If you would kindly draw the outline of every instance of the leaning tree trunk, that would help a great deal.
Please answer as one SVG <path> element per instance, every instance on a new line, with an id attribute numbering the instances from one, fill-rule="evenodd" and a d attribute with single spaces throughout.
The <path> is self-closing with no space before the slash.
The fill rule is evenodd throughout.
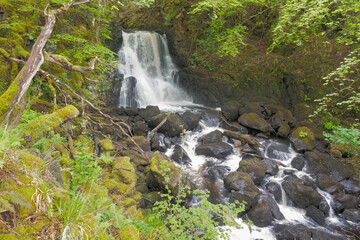
<path id="1" fill-rule="evenodd" d="M 65 12 L 69 10 L 71 6 L 78 5 L 83 3 L 90 2 L 90 0 L 85 0 L 80 2 L 75 2 L 75 3 L 71 1 L 63 7 L 56 10 L 44 11 L 46 18 L 46 22 L 37 39 L 33 46 L 29 57 L 26 63 L 13 81 L 10 86 L 7 90 L 0 98 L 0 120 L 3 125 L 9 122 L 10 118 L 20 119 L 18 115 L 23 111 L 16 113 L 15 109 L 20 109 L 19 104 L 21 100 L 24 96 L 28 89 L 33 78 L 40 68 L 44 61 L 43 49 L 45 45 L 50 37 L 54 27 L 56 20 L 56 15 Z"/>

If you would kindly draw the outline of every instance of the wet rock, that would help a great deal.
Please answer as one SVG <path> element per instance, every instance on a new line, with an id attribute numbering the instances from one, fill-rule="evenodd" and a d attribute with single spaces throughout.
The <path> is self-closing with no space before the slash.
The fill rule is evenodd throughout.
<path id="1" fill-rule="evenodd" d="M 360 210 L 358 209 L 345 209 L 342 215 L 346 218 L 344 219 L 354 222 L 360 222 Z"/>
<path id="2" fill-rule="evenodd" d="M 339 193 L 334 196 L 334 199 L 333 208 L 336 213 L 340 213 L 346 209 L 356 209 L 360 203 L 360 199 L 355 197 L 355 196 L 347 194 Z"/>
<path id="3" fill-rule="evenodd" d="M 287 138 L 289 134 L 291 129 L 290 130 L 290 126 L 286 123 L 283 123 L 278 130 L 277 135 L 280 137 Z"/>
<path id="4" fill-rule="evenodd" d="M 320 189 L 329 193 L 332 194 L 341 193 L 344 188 L 345 187 L 341 184 L 333 180 L 330 176 L 322 174 L 318 174 L 317 177 L 317 184 Z"/>
<path id="5" fill-rule="evenodd" d="M 183 120 L 186 125 L 185 126 L 186 130 L 193 130 L 199 125 L 200 117 L 199 115 L 195 114 L 190 111 L 187 111 L 181 115 L 182 120 Z"/>
<path id="6" fill-rule="evenodd" d="M 227 188 L 230 192 L 230 202 L 235 202 L 233 201 L 238 200 L 240 203 L 244 201 L 246 202 L 245 209 L 248 210 L 255 206 L 259 199 L 259 191 L 253 182 L 251 178 L 247 173 L 237 172 L 233 172 L 229 174 L 224 178 L 224 183 L 226 190 Z"/>
<path id="7" fill-rule="evenodd" d="M 259 158 L 253 157 L 246 157 L 239 162 L 239 167 L 236 171 L 248 173 L 256 185 L 260 185 L 266 174 L 267 167 L 265 163 L 262 162 Z"/>
<path id="8" fill-rule="evenodd" d="M 238 121 L 241 125 L 254 129 L 258 130 L 265 133 L 268 132 L 272 132 L 273 130 L 269 123 L 268 123 L 256 113 L 252 112 L 253 113 L 248 113 L 244 114 L 239 117 Z"/>
<path id="9" fill-rule="evenodd" d="M 220 130 L 216 130 L 212 132 L 211 132 L 208 134 L 204 135 L 201 139 L 204 144 L 209 143 L 222 142 L 222 132 L 218 131 Z"/>
<path id="10" fill-rule="evenodd" d="M 227 123 L 223 121 L 223 122 L 220 123 L 220 127 L 227 130 L 240 133 L 242 134 L 246 134 L 248 133 L 248 129 L 245 127 L 241 125 L 237 122 L 233 122 Z"/>
<path id="11" fill-rule="evenodd" d="M 208 178 L 209 179 L 215 180 L 219 179 L 223 179 L 224 175 L 226 175 L 230 170 L 230 168 L 226 166 L 212 166 L 214 167 L 209 167 L 204 173 L 204 177 Z"/>
<path id="12" fill-rule="evenodd" d="M 284 160 L 288 158 L 286 155 L 290 153 L 289 147 L 289 143 L 278 142 L 274 142 L 267 147 L 266 151 L 267 153 L 267 157 L 274 159 Z"/>
<path id="13" fill-rule="evenodd" d="M 312 219 L 317 223 L 320 225 L 324 225 L 325 223 L 325 215 L 322 211 L 317 208 L 313 206 L 309 206 L 306 211 L 306 216 Z"/>
<path id="14" fill-rule="evenodd" d="M 281 186 L 278 183 L 274 182 L 271 182 L 267 183 L 265 187 L 266 187 L 267 191 L 272 194 L 273 194 L 274 197 L 277 202 L 280 203 L 282 198 Z"/>
<path id="15" fill-rule="evenodd" d="M 254 138 L 250 136 L 234 132 L 228 131 L 224 131 L 223 134 L 224 135 L 228 137 L 233 138 L 242 142 L 242 143 L 246 143 L 250 145 L 251 146 L 260 148 L 264 148 L 265 147 L 261 144 Z"/>
<path id="16" fill-rule="evenodd" d="M 267 167 L 266 173 L 270 175 L 275 176 L 278 172 L 279 171 L 278 164 L 274 161 L 270 159 L 264 159 L 263 161 Z"/>
<path id="17" fill-rule="evenodd" d="M 284 171 L 283 171 L 285 175 L 293 175 L 295 172 L 295 170 L 291 169 L 284 169 Z"/>
<path id="18" fill-rule="evenodd" d="M 232 151 L 232 147 L 228 144 L 223 142 L 219 142 L 215 143 L 211 143 L 203 144 L 199 146 L 195 149 L 195 153 L 199 155 L 204 155 L 209 157 L 213 157 L 217 158 L 222 159 L 231 154 L 233 150 Z"/>
<path id="19" fill-rule="evenodd" d="M 133 131 L 135 135 L 139 135 L 146 136 L 148 131 L 149 131 L 149 129 L 147 125 L 142 121 L 136 121 L 133 127 Z"/>
<path id="20" fill-rule="evenodd" d="M 187 164 L 191 162 L 191 160 L 188 155 L 186 151 L 179 145 L 176 145 L 174 149 L 174 151 L 171 157 L 171 159 L 180 164 Z"/>
<path id="21" fill-rule="evenodd" d="M 248 214 L 248 215 L 250 219 L 254 224 L 255 226 L 262 227 L 266 227 L 271 225 L 274 220 L 274 218 L 270 209 L 270 207 L 267 201 L 263 199 L 261 199 L 256 206 L 251 209 Z"/>
<path id="22" fill-rule="evenodd" d="M 257 152 L 257 150 L 249 145 L 247 142 L 245 145 L 241 146 L 241 152 L 245 153 L 256 154 Z M 238 141 L 237 139 L 236 141 Z"/>
<path id="23" fill-rule="evenodd" d="M 311 205 L 318 206 L 322 199 L 321 195 L 312 187 L 308 185 L 308 183 L 302 179 L 290 178 L 285 178 L 285 179 L 282 184 L 283 187 L 285 191 L 288 196 L 295 204 L 296 205 L 301 208 L 305 208 Z"/>
<path id="24" fill-rule="evenodd" d="M 233 100 L 226 102 L 221 108 L 221 112 L 226 119 L 231 122 L 237 120 L 239 116 L 239 110 L 242 106 L 240 103 L 234 100 Z"/>
<path id="25" fill-rule="evenodd" d="M 139 111 L 139 115 L 146 121 L 149 121 L 151 118 L 161 113 L 159 107 L 157 106 L 148 106 L 144 109 L 140 109 Z"/>
<path id="26" fill-rule="evenodd" d="M 157 151 L 158 150 L 162 152 L 165 152 L 171 145 L 170 139 L 169 141 L 167 141 L 165 140 L 169 138 L 166 138 L 164 134 L 160 133 L 156 133 L 153 137 L 150 142 L 151 146 L 151 150 L 153 151 Z M 166 144 L 167 143 L 169 144 Z"/>
<path id="27" fill-rule="evenodd" d="M 300 171 L 302 170 L 305 164 L 305 160 L 304 157 L 300 156 L 296 156 L 292 161 L 291 163 L 292 167 Z"/>
<path id="28" fill-rule="evenodd" d="M 165 123 L 160 127 L 158 131 L 165 134 L 170 137 L 173 137 L 178 136 L 183 132 L 185 123 L 182 120 L 178 114 L 172 113 Z M 166 113 L 161 113 L 151 118 L 148 122 L 148 124 L 150 128 L 154 128 L 158 126 L 161 122 L 161 121 L 167 117 Z"/>
<path id="29" fill-rule="evenodd" d="M 359 196 L 360 194 L 360 186 L 359 181 L 351 179 L 349 180 L 345 180 L 340 182 L 344 187 L 345 193 L 349 194 L 353 194 L 357 196 Z"/>
<path id="30" fill-rule="evenodd" d="M 289 138 L 293 144 L 296 151 L 300 152 L 309 151 L 313 150 L 315 147 L 315 139 L 314 135 L 310 129 L 306 127 L 298 127 L 292 131 L 289 137 Z"/>
<path id="31" fill-rule="evenodd" d="M 326 200 L 324 199 L 323 198 L 319 204 L 319 210 L 320 210 L 327 216 L 329 215 L 330 207 Z"/>
<path id="32" fill-rule="evenodd" d="M 281 212 L 276 201 L 275 201 L 273 196 L 269 194 L 268 194 L 260 196 L 262 200 L 263 198 L 268 204 L 270 208 L 271 212 L 275 219 L 280 220 L 281 220 L 285 219 L 284 215 Z"/>
<path id="33" fill-rule="evenodd" d="M 221 119 L 219 111 L 211 110 L 210 109 L 205 111 L 201 114 L 201 120 L 204 122 L 206 126 L 214 127 L 218 125 Z"/>
<path id="34" fill-rule="evenodd" d="M 312 229 L 308 227 L 301 224 L 291 225 L 280 224 L 276 224 L 273 228 L 274 234 L 275 232 L 276 239 L 281 240 L 288 240 L 292 239 L 301 240 L 335 240 L 344 240 L 348 239 L 346 237 L 334 234 L 328 231 L 317 228 L 316 229 Z"/>
<path id="35" fill-rule="evenodd" d="M 262 116 L 262 110 L 263 110 L 261 106 L 257 103 L 253 102 L 246 102 L 245 106 L 239 109 L 239 114 L 240 116 L 244 114 L 252 113 L 256 113 L 257 115 Z"/>

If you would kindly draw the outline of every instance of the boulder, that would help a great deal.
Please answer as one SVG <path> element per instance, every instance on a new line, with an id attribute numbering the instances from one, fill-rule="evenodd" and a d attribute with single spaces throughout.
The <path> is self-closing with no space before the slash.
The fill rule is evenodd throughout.
<path id="1" fill-rule="evenodd" d="M 225 158 L 233 152 L 233 151 L 232 147 L 228 144 L 223 142 L 218 142 L 214 143 L 211 143 L 203 144 L 199 146 L 195 149 L 195 153 L 199 155 L 204 155 L 209 157 L 213 157 L 221 159 L 223 159 Z"/>
<path id="2" fill-rule="evenodd" d="M 359 181 L 351 179 L 347 180 L 344 180 L 340 182 L 344 187 L 345 193 L 349 194 L 353 194 L 357 196 L 359 196 L 360 194 L 360 186 Z"/>
<path id="3" fill-rule="evenodd" d="M 285 122 L 286 124 L 284 117 L 284 113 L 280 110 L 276 112 L 269 120 L 271 126 L 276 130 L 280 128 Z"/>
<path id="4" fill-rule="evenodd" d="M 291 163 L 292 167 L 300 171 L 301 170 L 302 170 L 305 164 L 305 160 L 303 156 L 299 155 L 300 156 L 297 156 L 293 159 Z"/>
<path id="5" fill-rule="evenodd" d="M 214 127 L 218 125 L 221 119 L 220 113 L 217 111 L 208 109 L 203 112 L 202 112 L 201 116 L 201 120 L 205 123 L 205 125 L 210 127 Z"/>
<path id="6" fill-rule="evenodd" d="M 157 106 L 148 106 L 144 109 L 140 109 L 139 111 L 139 115 L 146 121 L 148 121 L 153 117 L 160 114 L 161 113 L 159 107 Z"/>
<path id="7" fill-rule="evenodd" d="M 330 231 L 317 228 L 313 229 L 301 224 L 290 225 L 280 224 L 276 224 L 272 229 L 275 234 L 277 240 L 283 240 L 293 239 L 300 240 L 329 240 L 327 239 L 336 240 L 346 240 L 347 238 L 343 236 L 331 233 Z"/>
<path id="8" fill-rule="evenodd" d="M 342 215 L 346 218 L 345 219 L 353 222 L 360 223 L 360 209 L 345 209 Z"/>
<path id="9" fill-rule="evenodd" d="M 172 160 L 180 164 L 189 164 L 191 161 L 187 153 L 180 145 L 176 145 L 174 149 L 174 151 L 171 157 Z"/>
<path id="10" fill-rule="evenodd" d="M 278 130 L 277 135 L 280 137 L 287 138 L 290 132 L 290 127 L 287 123 L 283 123 Z"/>
<path id="11" fill-rule="evenodd" d="M 263 199 L 261 199 L 256 206 L 251 209 L 248 214 L 248 215 L 250 219 L 254 224 L 255 226 L 262 227 L 266 227 L 271 225 L 274 220 L 274 218 L 270 209 L 270 207 L 267 201 Z"/>
<path id="12" fill-rule="evenodd" d="M 341 184 L 332 179 L 330 176 L 322 174 L 318 174 L 317 177 L 317 184 L 320 189 L 329 193 L 332 194 L 341 193 L 344 188 L 345 187 Z"/>
<path id="13" fill-rule="evenodd" d="M 223 121 L 223 122 L 220 123 L 220 127 L 224 129 L 229 131 L 236 132 L 243 134 L 247 134 L 248 133 L 248 129 L 245 127 L 241 125 L 237 122 L 233 122 L 227 123 Z"/>
<path id="14" fill-rule="evenodd" d="M 128 116 L 137 116 L 139 113 L 137 108 L 136 108 L 137 106 L 136 100 L 135 102 L 132 103 L 136 105 L 136 106 L 132 107 L 127 107 L 124 109 L 124 113 Z M 130 104 L 129 106 L 131 106 Z"/>
<path id="15" fill-rule="evenodd" d="M 241 115 L 251 113 L 255 113 L 260 116 L 262 116 L 262 112 L 263 110 L 259 103 L 251 102 L 246 102 L 244 107 L 243 107 L 239 109 L 239 115 Z"/>
<path id="16" fill-rule="evenodd" d="M 274 198 L 271 194 L 261 195 L 261 199 L 267 201 L 268 204 L 270 208 L 272 214 L 275 219 L 280 220 L 284 220 L 285 218 L 283 214 L 281 212 L 278 206 L 278 205 L 274 199 Z"/>
<path id="17" fill-rule="evenodd" d="M 297 206 L 301 208 L 305 208 L 310 206 L 311 205 L 318 206 L 322 199 L 322 197 L 311 185 L 310 187 L 306 180 L 301 179 L 293 178 L 285 178 L 285 179 L 282 183 L 282 185 L 285 191 L 288 196 L 295 204 Z"/>
<path id="18" fill-rule="evenodd" d="M 327 201 L 323 198 L 319 204 L 319 210 L 320 210 L 327 216 L 329 215 L 330 207 L 330 206 Z"/>
<path id="19" fill-rule="evenodd" d="M 280 203 L 282 199 L 282 194 L 281 187 L 278 183 L 274 182 L 270 182 L 265 185 L 265 186 L 268 192 L 272 194 L 273 194 L 274 197 L 277 202 Z"/>
<path id="20" fill-rule="evenodd" d="M 162 155 L 157 151 L 153 154 L 153 155 L 151 159 L 150 172 L 150 180 L 147 184 L 152 188 L 160 188 L 164 190 L 166 189 L 165 185 L 166 186 L 173 192 L 175 192 L 181 179 L 181 175 L 180 171 L 166 156 Z"/>
<path id="21" fill-rule="evenodd" d="M 253 157 L 246 157 L 240 161 L 239 164 L 239 168 L 236 170 L 240 172 L 245 172 L 249 174 L 253 181 L 256 185 L 260 185 L 266 174 L 267 168 L 266 164 L 262 162 L 259 158 Z"/>
<path id="22" fill-rule="evenodd" d="M 110 151 L 114 150 L 114 146 L 111 140 L 109 139 L 104 139 L 100 141 L 99 142 L 99 146 L 101 147 L 102 151 Z"/>
<path id="23" fill-rule="evenodd" d="M 173 137 L 178 136 L 183 132 L 185 128 L 185 124 L 182 120 L 179 115 L 175 113 L 171 113 L 170 116 L 164 124 L 160 127 L 158 131 L 165 134 L 170 137 Z M 151 118 L 148 122 L 149 127 L 154 128 L 158 126 L 162 121 L 164 119 L 167 117 L 166 113 L 161 113 Z"/>
<path id="24" fill-rule="evenodd" d="M 339 193 L 334 196 L 333 208 L 335 212 L 336 213 L 340 213 L 344 211 L 346 209 L 356 209 L 360 203 L 360 199 L 352 195 L 341 193 Z"/>
<path id="25" fill-rule="evenodd" d="M 309 206 L 306 211 L 306 216 L 312 219 L 317 223 L 320 225 L 324 225 L 325 223 L 325 215 L 322 211 L 317 208 L 313 206 Z"/>
<path id="26" fill-rule="evenodd" d="M 158 150 L 162 152 L 164 152 L 171 146 L 171 142 L 164 134 L 160 133 L 156 133 L 151 139 L 150 143 L 151 145 L 151 149 L 152 151 L 156 151 Z"/>
<path id="27" fill-rule="evenodd" d="M 240 103 L 234 100 L 232 100 L 227 102 L 221 106 L 221 112 L 226 119 L 231 122 L 237 120 L 239 116 L 239 110 L 242 106 Z"/>
<path id="28" fill-rule="evenodd" d="M 259 199 L 259 191 L 253 182 L 251 178 L 247 173 L 237 172 L 231 172 L 231 173 L 227 175 L 224 179 L 224 183 L 226 190 L 227 188 L 230 192 L 230 202 L 235 202 L 233 201 L 238 200 L 240 203 L 244 201 L 246 202 L 245 209 L 248 210 L 252 208 L 252 207 L 256 205 Z"/>
<path id="29" fill-rule="evenodd" d="M 151 148 L 149 143 L 145 137 L 143 136 L 133 136 L 132 138 L 141 149 L 146 152 L 149 151 L 151 151 Z M 128 146 L 132 147 L 136 147 L 135 143 L 129 138 L 128 137 L 126 141 L 128 145 Z"/>
<path id="30" fill-rule="evenodd" d="M 209 143 L 222 142 L 222 132 L 218 130 L 214 130 L 216 131 L 213 131 L 203 136 L 201 139 L 204 144 Z"/>
<path id="31" fill-rule="evenodd" d="M 262 118 L 257 114 L 253 112 L 252 113 L 248 113 L 244 114 L 239 117 L 238 121 L 241 125 L 254 129 L 258 130 L 265 133 L 274 131 L 268 122 Z"/>
<path id="32" fill-rule="evenodd" d="M 180 116 L 185 124 L 186 131 L 187 130 L 193 130 L 199 125 L 200 117 L 199 115 L 195 114 L 190 111 L 187 111 Z"/>
<path id="33" fill-rule="evenodd" d="M 251 146 L 259 148 L 264 148 L 264 146 L 258 141 L 253 137 L 239 133 L 228 131 L 224 131 L 223 134 L 224 135 L 231 138 L 241 141 L 243 143 L 247 143 Z"/>
<path id="34" fill-rule="evenodd" d="M 315 139 L 314 135 L 310 129 L 306 127 L 296 127 L 291 133 L 289 137 L 289 138 L 293 144 L 296 151 L 300 152 L 309 151 L 313 150 L 315 147 Z"/>
<path id="35" fill-rule="evenodd" d="M 270 175 L 275 176 L 278 172 L 279 171 L 278 164 L 274 161 L 270 159 L 264 159 L 263 162 L 267 167 L 266 173 Z"/>
<path id="36" fill-rule="evenodd" d="M 139 135 L 146 136 L 148 131 L 149 131 L 149 129 L 147 125 L 147 124 L 142 121 L 136 121 L 133 126 L 133 131 L 135 135 Z"/>

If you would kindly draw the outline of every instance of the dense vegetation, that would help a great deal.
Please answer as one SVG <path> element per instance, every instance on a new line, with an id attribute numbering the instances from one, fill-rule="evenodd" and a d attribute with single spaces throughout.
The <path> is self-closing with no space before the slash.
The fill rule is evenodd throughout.
<path id="1" fill-rule="evenodd" d="M 261 77 L 271 75 L 269 79 L 282 78 L 283 74 L 303 60 L 303 68 L 316 57 L 311 50 L 330 58 L 333 53 L 337 54 L 330 63 L 326 62 L 315 76 L 309 74 L 313 69 L 299 70 L 302 83 L 325 88 L 305 91 L 302 102 L 314 111 L 313 121 L 326 132 L 324 136 L 332 145 L 333 153 L 347 154 L 356 168 L 360 169 L 359 157 L 360 151 L 358 118 L 360 98 L 359 84 L 360 2 L 351 0 L 289 0 L 285 1 L 249 0 L 223 0 L 185 1 L 177 0 L 131 1 L 97 0 L 71 8 L 67 13 L 59 16 L 52 35 L 45 48 L 46 53 L 61 56 L 61 63 L 70 66 L 87 66 L 95 56 L 107 63 L 115 62 L 116 54 L 111 50 L 116 38 L 116 25 L 120 22 L 135 29 L 150 19 L 158 28 L 151 26 L 153 30 L 172 29 L 178 27 L 178 21 L 184 19 L 185 28 L 187 56 L 195 72 L 212 72 L 224 81 L 232 74 L 230 80 L 234 89 L 247 82 L 250 87 L 263 84 Z M 119 188 L 120 195 L 108 190 L 115 180 L 109 177 L 118 162 L 132 169 L 129 161 L 107 150 L 106 143 L 102 148 L 102 153 L 96 152 L 96 139 L 91 121 L 102 121 L 90 115 L 90 107 L 85 105 L 84 100 L 88 99 L 97 106 L 104 106 L 104 97 L 111 86 L 108 77 L 114 67 L 97 64 L 95 70 L 84 74 L 47 62 L 40 68 L 55 77 L 51 78 L 39 74 L 34 77 L 24 100 L 20 123 L 14 128 L 8 128 L 5 123 L 0 129 L 0 239 L 34 239 L 38 238 L 88 239 L 180 239 L 188 236 L 212 238 L 219 233 L 215 230 L 219 222 L 213 221 L 208 211 L 188 210 L 184 207 L 187 187 L 182 188 L 176 199 L 164 189 L 163 201 L 157 198 L 156 210 L 143 217 L 143 213 L 137 208 L 139 199 L 137 190 L 131 193 Z M 4 94 L 23 66 L 9 57 L 26 61 L 44 23 L 44 10 L 61 8 L 65 0 L 1 0 L 0 5 L 0 92 L 2 100 L 9 101 L 9 97 Z M 208 202 L 204 192 L 196 192 L 202 199 L 202 204 L 222 216 L 229 214 L 230 208 Z M 79 93 L 84 99 L 77 98 L 72 92 L 58 84 L 54 79 L 58 79 Z M 49 172 L 55 162 L 55 168 L 62 168 L 62 175 L 55 177 Z M 244 61 L 257 54 L 270 62 Z M 70 102 L 77 107 L 63 112 L 55 112 Z M 240 62 L 245 71 L 232 73 L 231 69 Z M 133 179 L 122 183 L 125 188 L 135 189 Z M 131 170 L 129 174 L 122 172 L 118 175 L 135 179 L 135 172 Z M 200 217 L 186 225 L 184 221 L 195 214 Z M 206 230 L 210 236 L 194 235 Z M 235 215 L 243 209 L 232 206 Z M 101 133 L 108 140 L 110 131 Z M 260 44 L 263 52 L 252 47 Z M 268 73 L 259 74 L 262 67 Z M 77 109 L 81 110 L 82 117 L 73 119 L 80 114 Z M 0 107 L 0 114 L 7 110 Z M 248 73 L 243 82 L 239 80 Z M 275 81 L 268 84 L 277 86 Z M 228 235 L 221 233 L 224 239 Z M 157 221 L 158 216 L 164 221 Z M 283 64 L 284 59 L 289 63 Z"/>

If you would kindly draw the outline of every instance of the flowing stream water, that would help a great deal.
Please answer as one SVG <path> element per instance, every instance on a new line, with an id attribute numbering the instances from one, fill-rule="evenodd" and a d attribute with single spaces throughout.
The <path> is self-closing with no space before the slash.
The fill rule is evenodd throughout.
<path id="1" fill-rule="evenodd" d="M 144 107 L 148 105 L 157 105 L 162 109 L 176 111 L 183 106 L 191 104 L 192 100 L 179 86 L 176 80 L 177 69 L 170 56 L 165 35 L 152 32 L 123 32 L 123 43 L 119 52 L 119 56 L 121 63 L 120 70 L 124 74 L 124 78 L 120 95 L 120 106 L 129 107 Z M 223 178 L 229 173 L 237 170 L 242 157 L 240 150 L 233 145 L 226 136 L 221 140 L 228 143 L 235 149 L 232 154 L 221 160 L 196 154 L 195 150 L 201 137 L 215 130 L 224 131 L 218 124 L 211 124 L 201 121 L 197 131 L 186 131 L 183 136 L 181 146 L 187 153 L 191 160 L 190 164 L 182 166 L 182 170 L 186 172 L 197 187 L 210 189 L 212 199 L 216 202 L 227 202 L 228 198 L 224 185 Z M 288 199 L 281 185 L 285 177 L 292 175 L 302 178 L 313 179 L 306 171 L 306 167 L 302 170 L 298 170 L 292 167 L 291 163 L 294 158 L 299 155 L 291 146 L 290 142 L 278 139 L 266 139 L 256 138 L 266 148 L 257 150 L 263 159 L 270 159 L 278 164 L 279 170 L 274 176 L 268 175 L 258 187 L 261 195 L 271 195 L 265 185 L 270 182 L 276 182 L 281 188 L 281 199 L 275 201 L 281 213 L 285 219 L 281 220 L 275 220 L 276 223 L 285 224 L 302 224 L 309 227 L 323 229 L 327 231 L 332 231 L 321 226 L 309 218 L 305 216 L 305 209 L 294 207 L 290 199 Z M 252 226 L 250 232 L 246 224 L 243 229 L 232 229 L 231 239 L 263 239 L 268 240 L 277 239 L 269 226 L 263 228 Z M 325 199 L 330 208 L 326 221 L 328 225 L 340 223 L 331 206 L 332 199 L 331 195 L 318 189 L 319 194 Z M 166 151 L 166 155 L 170 158 L 174 150 L 174 145 Z M 216 172 L 215 177 L 208 178 L 209 172 Z M 238 222 L 243 222 L 239 217 Z M 222 169 L 216 171 L 212 169 Z"/>

